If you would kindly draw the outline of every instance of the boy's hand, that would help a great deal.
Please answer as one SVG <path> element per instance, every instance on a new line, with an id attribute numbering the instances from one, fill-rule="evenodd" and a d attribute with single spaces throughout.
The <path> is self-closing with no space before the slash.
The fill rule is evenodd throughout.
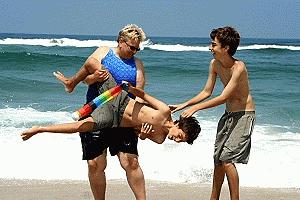
<path id="1" fill-rule="evenodd" d="M 141 129 L 140 131 L 139 138 L 143 140 L 149 137 L 149 135 L 150 135 L 155 131 L 152 129 L 152 125 L 147 123 L 142 123 Z"/>
<path id="2" fill-rule="evenodd" d="M 99 70 L 97 70 L 93 73 L 93 77 L 95 81 L 96 82 L 100 82 L 100 83 L 108 79 L 109 75 L 108 71 L 103 69 Z"/>
<path id="3" fill-rule="evenodd" d="M 197 110 L 194 109 L 194 107 L 192 107 L 186 110 L 181 113 L 181 116 L 185 118 L 191 117 Z"/>
<path id="4" fill-rule="evenodd" d="M 132 94 L 137 97 L 141 97 L 139 98 L 143 99 L 143 97 L 145 94 L 145 92 L 141 89 L 137 88 L 133 86 L 129 83 L 125 81 L 122 81 L 122 86 L 123 90 L 127 91 L 127 92 Z"/>
<path id="5" fill-rule="evenodd" d="M 173 114 L 174 113 L 178 111 L 181 110 L 187 106 L 184 102 L 183 104 L 173 105 L 169 105 L 169 107 Z"/>

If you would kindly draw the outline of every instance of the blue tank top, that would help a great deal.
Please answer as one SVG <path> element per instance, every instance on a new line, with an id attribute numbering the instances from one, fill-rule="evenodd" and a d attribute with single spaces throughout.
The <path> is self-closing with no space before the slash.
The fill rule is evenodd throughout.
<path id="1" fill-rule="evenodd" d="M 121 84 L 123 80 L 128 82 L 132 84 L 134 86 L 136 86 L 136 77 L 137 73 L 135 61 L 133 57 L 129 59 L 121 59 L 115 55 L 114 50 L 110 49 L 106 56 L 103 58 L 102 62 L 101 62 L 110 73 L 115 80 L 117 84 Z M 95 84 L 89 85 L 88 90 L 86 96 L 86 103 L 90 102 L 91 101 L 96 97 L 99 95 L 98 89 L 97 87 L 97 83 L 93 83 Z"/>

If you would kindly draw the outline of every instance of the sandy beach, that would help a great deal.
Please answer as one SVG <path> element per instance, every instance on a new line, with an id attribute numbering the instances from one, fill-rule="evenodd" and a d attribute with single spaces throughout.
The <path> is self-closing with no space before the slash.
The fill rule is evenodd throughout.
<path id="1" fill-rule="evenodd" d="M 61 180 L 57 181 L 29 180 L 14 180 L 0 179 L 0 199 L 3 200 L 54 200 L 52 199 L 61 200 L 72 200 L 76 199 L 89 200 L 93 200 L 93 198 L 87 181 L 72 181 L 68 180 L 64 181 Z M 175 184 L 160 182 L 155 182 L 146 180 L 147 188 L 147 196 L 149 200 L 158 200 L 162 199 L 177 200 L 205 199 L 209 199 L 210 191 L 210 185 L 200 184 Z M 291 200 L 300 199 L 300 189 L 298 188 L 250 188 L 241 188 L 241 200 Z M 126 200 L 135 199 L 130 189 L 125 180 L 110 180 L 107 185 L 106 200 Z M 223 187 L 221 199 L 225 200 L 229 199 L 228 191 L 227 187 Z"/>

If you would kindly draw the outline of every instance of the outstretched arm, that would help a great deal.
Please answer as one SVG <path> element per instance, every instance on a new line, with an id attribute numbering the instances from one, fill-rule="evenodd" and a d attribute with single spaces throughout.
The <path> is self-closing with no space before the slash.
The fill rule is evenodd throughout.
<path id="1" fill-rule="evenodd" d="M 238 83 L 242 73 L 246 70 L 245 69 L 243 66 L 237 66 L 235 70 L 233 71 L 232 76 L 230 80 L 220 95 L 216 97 L 200 103 L 195 105 L 185 111 L 180 115 L 184 117 L 189 117 L 193 115 L 193 113 L 198 112 L 196 111 L 206 109 L 208 108 L 215 107 L 222 104 L 226 103 L 226 102 L 232 95 L 238 86 Z"/>
<path id="2" fill-rule="evenodd" d="M 175 105 L 170 105 L 171 110 L 172 108 L 172 113 L 174 113 L 185 108 L 186 107 L 194 105 L 206 99 L 211 96 L 212 93 L 215 85 L 216 79 L 216 73 L 213 67 L 215 60 L 212 60 L 209 67 L 209 73 L 207 81 L 205 86 L 204 86 L 203 90 L 194 97 L 181 104 Z"/>
<path id="3" fill-rule="evenodd" d="M 131 93 L 136 96 L 147 102 L 155 109 L 159 111 L 163 114 L 171 114 L 170 107 L 169 109 L 168 105 L 161 101 L 151 96 L 141 89 L 134 87 L 129 84 L 128 87 L 128 92 Z"/>
<path id="4" fill-rule="evenodd" d="M 89 117 L 85 119 L 77 122 L 68 123 L 51 125 L 47 126 L 34 126 L 31 128 L 21 133 L 21 136 L 24 141 L 39 133 L 47 132 L 52 133 L 57 133 L 70 134 L 78 132 L 87 132 L 92 131 L 95 123 L 94 122 L 92 118 L 93 117 Z"/>

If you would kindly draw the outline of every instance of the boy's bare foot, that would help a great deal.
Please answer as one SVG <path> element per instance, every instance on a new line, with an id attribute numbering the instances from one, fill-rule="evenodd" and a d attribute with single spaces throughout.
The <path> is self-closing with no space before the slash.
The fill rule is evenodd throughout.
<path id="1" fill-rule="evenodd" d="M 30 138 L 34 135 L 38 133 L 39 126 L 33 126 L 32 128 L 28 129 L 28 130 L 23 132 L 22 134 L 21 132 L 21 136 L 24 141 L 29 139 Z"/>
<path id="2" fill-rule="evenodd" d="M 65 87 L 65 91 L 69 93 L 71 93 L 74 89 L 73 82 L 69 79 L 64 76 L 61 72 L 57 71 L 55 72 L 53 72 L 53 74 L 57 79 L 63 83 Z"/>

